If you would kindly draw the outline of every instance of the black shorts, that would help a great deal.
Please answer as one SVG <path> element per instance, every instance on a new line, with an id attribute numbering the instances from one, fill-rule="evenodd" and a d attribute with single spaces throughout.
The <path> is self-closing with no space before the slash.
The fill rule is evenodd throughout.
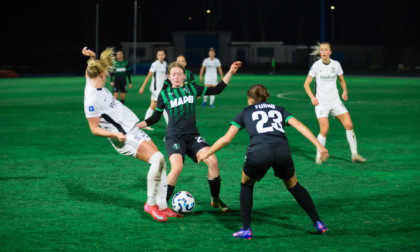
<path id="1" fill-rule="evenodd" d="M 265 149 L 249 152 L 247 152 L 243 168 L 244 173 L 248 176 L 259 181 L 263 178 L 268 170 L 272 167 L 274 171 L 274 175 L 282 179 L 289 179 L 294 176 L 295 170 L 294 165 L 289 148 L 276 147 L 274 148 Z"/>
<path id="2" fill-rule="evenodd" d="M 185 135 L 169 136 L 165 137 L 165 146 L 168 158 L 175 153 L 182 155 L 183 160 L 185 160 L 185 153 L 189 157 L 195 162 L 197 162 L 196 154 L 203 148 L 210 145 L 198 134 L 194 134 L 192 135 Z"/>
<path id="3" fill-rule="evenodd" d="M 114 82 L 113 92 L 115 93 L 119 92 L 123 93 L 127 93 L 128 89 L 128 87 L 127 83 L 121 82 Z"/>

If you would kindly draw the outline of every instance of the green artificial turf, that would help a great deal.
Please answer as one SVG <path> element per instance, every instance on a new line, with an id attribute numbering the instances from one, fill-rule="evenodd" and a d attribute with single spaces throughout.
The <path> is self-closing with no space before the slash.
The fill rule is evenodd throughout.
<path id="1" fill-rule="evenodd" d="M 286 128 L 299 182 L 309 191 L 320 216 L 330 229 L 323 235 L 317 235 L 309 218 L 270 169 L 264 179 L 255 186 L 252 219 L 253 240 L 237 240 L 231 237 L 241 226 L 239 195 L 242 163 L 249 140 L 246 132 L 240 132 L 232 142 L 217 154 L 222 178 L 221 197 L 233 210 L 227 214 L 211 208 L 206 166 L 187 159 L 175 191 L 187 190 L 195 196 L 196 206 L 193 212 L 181 219 L 171 219 L 166 223 L 158 223 L 143 211 L 146 195 L 147 163 L 118 154 L 107 139 L 91 135 L 83 109 L 83 100 L 85 81 L 82 77 L 0 79 L 0 195 L 0 251 L 58 250 L 67 251 L 289 251 L 335 251 L 420 250 L 420 182 L 420 136 L 420 79 L 377 78 L 373 77 L 347 77 L 349 100 L 345 104 L 351 115 L 358 142 L 358 152 L 369 160 L 366 164 L 353 164 L 343 126 L 338 121 L 330 118 L 330 129 L 326 145 L 331 156 L 324 165 L 314 165 L 315 147 L 290 126 Z M 319 130 L 313 107 L 303 88 L 304 76 L 268 76 L 236 75 L 223 93 L 216 97 L 215 108 L 197 106 L 197 125 L 202 136 L 211 144 L 226 132 L 232 119 L 247 105 L 246 91 L 251 84 L 260 83 L 267 87 L 271 95 L 269 102 L 283 106 L 317 135 Z M 145 76 L 133 76 L 133 87 L 127 95 L 126 103 L 142 120 L 150 101 L 150 92 L 139 95 L 138 90 Z M 163 140 L 166 125 L 163 118 L 149 134 L 162 153 L 166 154 Z"/>

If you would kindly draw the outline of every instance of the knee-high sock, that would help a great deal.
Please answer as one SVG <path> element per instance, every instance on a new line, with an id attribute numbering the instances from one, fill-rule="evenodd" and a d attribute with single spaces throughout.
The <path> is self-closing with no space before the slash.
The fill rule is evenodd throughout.
<path id="1" fill-rule="evenodd" d="M 155 110 L 153 110 L 149 107 L 147 111 L 146 110 L 145 119 L 146 119 L 152 116 L 152 115 L 154 111 Z"/>
<path id="2" fill-rule="evenodd" d="M 208 96 L 206 94 L 203 98 L 203 102 L 207 102 Z"/>
<path id="3" fill-rule="evenodd" d="M 150 166 L 147 178 L 147 203 L 152 206 L 156 204 L 156 201 L 159 188 L 161 181 L 161 177 L 162 171 L 165 166 L 165 162 L 164 157 L 161 152 L 155 152 L 149 160 Z"/>
<path id="4" fill-rule="evenodd" d="M 305 211 L 311 219 L 315 225 L 316 221 L 321 221 L 316 210 L 313 202 L 309 194 L 305 188 L 298 183 L 292 188 L 287 190 L 289 190 L 289 191 L 294 197 L 298 203 Z"/>
<path id="5" fill-rule="evenodd" d="M 166 123 L 167 125 L 168 123 L 168 119 L 169 121 L 168 114 L 166 111 L 167 110 L 164 110 L 163 115 L 165 119 Z"/>
<path id="6" fill-rule="evenodd" d="M 254 185 L 250 186 L 251 185 L 246 185 L 241 183 L 240 200 L 240 206 L 241 216 L 243 224 L 242 228 L 244 229 L 248 229 L 251 225 L 251 217 L 253 202 L 253 191 Z"/>
<path id="7" fill-rule="evenodd" d="M 221 177 L 219 176 L 213 179 L 208 178 L 209 185 L 210 187 L 210 191 L 213 198 L 219 198 L 221 183 Z"/>
<path id="8" fill-rule="evenodd" d="M 172 195 L 175 188 L 175 186 L 168 184 L 167 186 L 166 201 L 168 202 L 170 200 Z"/>
<path id="9" fill-rule="evenodd" d="M 357 154 L 357 144 L 356 137 L 354 131 L 355 130 L 346 130 L 346 134 L 347 140 L 349 144 L 350 148 L 352 154 Z"/>
<path id="10" fill-rule="evenodd" d="M 210 105 L 212 105 L 213 104 L 215 99 L 215 95 L 211 95 L 210 98 Z"/>
<path id="11" fill-rule="evenodd" d="M 321 146 L 325 146 L 326 142 L 326 137 L 325 137 L 320 134 L 319 133 L 317 137 L 318 141 L 323 145 Z M 321 155 L 320 154 L 317 149 L 317 153 L 316 157 L 319 158 L 320 158 Z"/>
<path id="12" fill-rule="evenodd" d="M 166 199 L 167 192 L 167 188 L 168 184 L 167 181 L 166 166 L 166 162 L 162 170 L 161 177 L 161 181 L 158 189 L 157 198 L 156 202 L 160 209 L 165 209 L 168 207 Z"/>

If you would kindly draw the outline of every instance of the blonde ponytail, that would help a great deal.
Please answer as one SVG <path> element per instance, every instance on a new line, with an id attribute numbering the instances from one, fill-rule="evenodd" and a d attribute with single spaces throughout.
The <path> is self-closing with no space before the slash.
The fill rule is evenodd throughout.
<path id="1" fill-rule="evenodd" d="M 329 46 L 331 51 L 331 47 L 330 43 L 326 42 L 321 42 L 323 43 L 317 42 L 317 44 L 318 45 L 311 47 L 315 49 L 309 54 L 314 57 L 315 60 L 319 60 L 321 58 L 320 55 L 320 49 L 321 45 L 325 44 Z"/>
<path id="2" fill-rule="evenodd" d="M 114 48 L 108 48 L 102 52 L 100 56 L 100 59 L 98 60 L 91 58 L 87 61 L 88 66 L 87 69 L 87 73 L 89 78 L 95 78 L 102 73 L 105 72 L 108 74 L 113 71 L 115 60 L 115 52 Z"/>

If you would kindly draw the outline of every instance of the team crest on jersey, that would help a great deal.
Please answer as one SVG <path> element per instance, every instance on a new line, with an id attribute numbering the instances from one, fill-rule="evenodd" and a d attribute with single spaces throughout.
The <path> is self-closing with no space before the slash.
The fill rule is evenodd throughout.
<path id="1" fill-rule="evenodd" d="M 335 73 L 336 71 L 335 67 L 332 67 L 331 70 L 332 73 Z"/>
<path id="2" fill-rule="evenodd" d="M 178 150 L 180 149 L 180 145 L 176 143 L 173 145 L 173 149 Z"/>
<path id="3" fill-rule="evenodd" d="M 89 112 L 93 112 L 94 111 L 94 107 L 93 106 L 89 106 Z"/>
<path id="4" fill-rule="evenodd" d="M 183 88 L 183 90 L 185 93 L 189 93 L 189 89 L 187 88 Z"/>

